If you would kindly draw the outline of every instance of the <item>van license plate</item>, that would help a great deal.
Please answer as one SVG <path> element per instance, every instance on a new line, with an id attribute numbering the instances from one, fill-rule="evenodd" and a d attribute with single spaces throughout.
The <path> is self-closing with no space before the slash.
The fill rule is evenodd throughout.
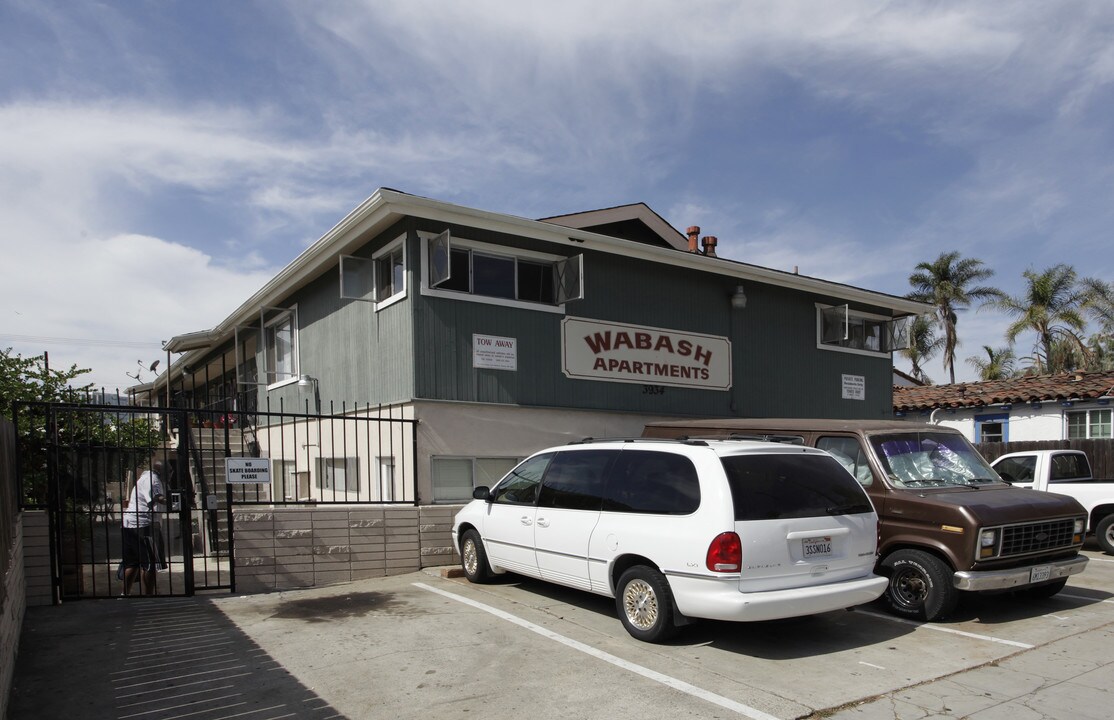
<path id="1" fill-rule="evenodd" d="M 819 537 L 817 538 L 807 538 L 802 540 L 803 546 L 803 557 L 807 559 L 817 557 L 829 557 L 832 553 L 832 542 L 831 537 Z"/>
<path id="2" fill-rule="evenodd" d="M 1042 566 L 1038 566 L 1031 568 L 1030 577 L 1030 582 L 1040 582 L 1050 579 L 1051 573 L 1051 566 L 1047 565 Z"/>

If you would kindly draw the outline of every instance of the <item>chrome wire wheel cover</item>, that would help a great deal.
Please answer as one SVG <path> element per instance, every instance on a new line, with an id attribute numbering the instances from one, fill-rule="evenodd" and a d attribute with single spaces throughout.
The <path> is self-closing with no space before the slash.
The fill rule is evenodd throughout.
<path id="1" fill-rule="evenodd" d="M 626 616 L 630 624 L 641 630 L 648 630 L 654 627 L 658 619 L 659 608 L 657 598 L 653 588 L 642 579 L 635 579 L 626 585 L 623 594 L 623 604 Z"/>
<path id="2" fill-rule="evenodd" d="M 475 543 L 470 538 L 465 541 L 462 554 L 463 565 L 466 573 L 470 576 L 476 575 L 478 567 L 478 556 Z"/>
<path id="3" fill-rule="evenodd" d="M 1114 524 L 1112 524 L 1107 527 L 1105 535 L 1107 541 L 1110 545 L 1114 546 Z"/>

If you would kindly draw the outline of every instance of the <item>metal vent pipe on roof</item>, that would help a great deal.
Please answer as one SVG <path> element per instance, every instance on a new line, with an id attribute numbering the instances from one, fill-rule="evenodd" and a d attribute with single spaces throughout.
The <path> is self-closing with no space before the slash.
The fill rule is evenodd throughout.
<path id="1" fill-rule="evenodd" d="M 695 253 L 699 252 L 699 242 L 700 226 L 691 226 L 687 229 L 688 243 L 688 252 Z"/>

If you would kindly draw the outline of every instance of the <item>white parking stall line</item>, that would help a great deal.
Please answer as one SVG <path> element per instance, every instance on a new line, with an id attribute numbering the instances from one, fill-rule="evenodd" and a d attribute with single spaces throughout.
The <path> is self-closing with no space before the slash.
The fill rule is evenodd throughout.
<path id="1" fill-rule="evenodd" d="M 884 670 L 887 668 L 878 665 L 863 661 L 859 661 L 859 664 L 863 665 L 880 670 Z"/>
<path id="2" fill-rule="evenodd" d="M 855 613 L 906 624 L 930 630 L 952 634 L 1025 649 L 1031 649 L 1036 646 L 1030 644 L 962 631 L 950 628 L 925 623 L 859 609 L 855 609 Z"/>
<path id="3" fill-rule="evenodd" d="M 1099 562 L 1114 563 L 1114 559 L 1091 557 L 1089 555 L 1089 560 L 1093 562 Z"/>
<path id="4" fill-rule="evenodd" d="M 778 718 L 746 705 L 692 685 L 683 681 L 633 663 L 557 633 L 483 603 L 421 583 L 413 583 L 415 586 L 483 611 L 586 654 L 664 685 L 755 720 L 778 720 Z"/>
<path id="5" fill-rule="evenodd" d="M 1110 599 L 1098 599 L 1096 598 L 1069 594 L 1062 592 L 1056 595 L 1055 597 L 1066 598 L 1075 600 L 1106 603 L 1110 604 L 1114 604 L 1114 600 Z"/>

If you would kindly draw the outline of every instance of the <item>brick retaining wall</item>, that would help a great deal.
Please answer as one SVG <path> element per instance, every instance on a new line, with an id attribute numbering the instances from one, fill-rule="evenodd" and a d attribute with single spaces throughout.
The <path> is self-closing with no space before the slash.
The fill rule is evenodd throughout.
<path id="1" fill-rule="evenodd" d="M 0 579 L 0 609 L 3 613 L 0 617 L 0 717 L 6 717 L 9 695 L 21 633 L 21 629 L 26 607 L 21 518 L 17 515 L 13 526 L 14 534 L 7 566 L 8 571 Z"/>

